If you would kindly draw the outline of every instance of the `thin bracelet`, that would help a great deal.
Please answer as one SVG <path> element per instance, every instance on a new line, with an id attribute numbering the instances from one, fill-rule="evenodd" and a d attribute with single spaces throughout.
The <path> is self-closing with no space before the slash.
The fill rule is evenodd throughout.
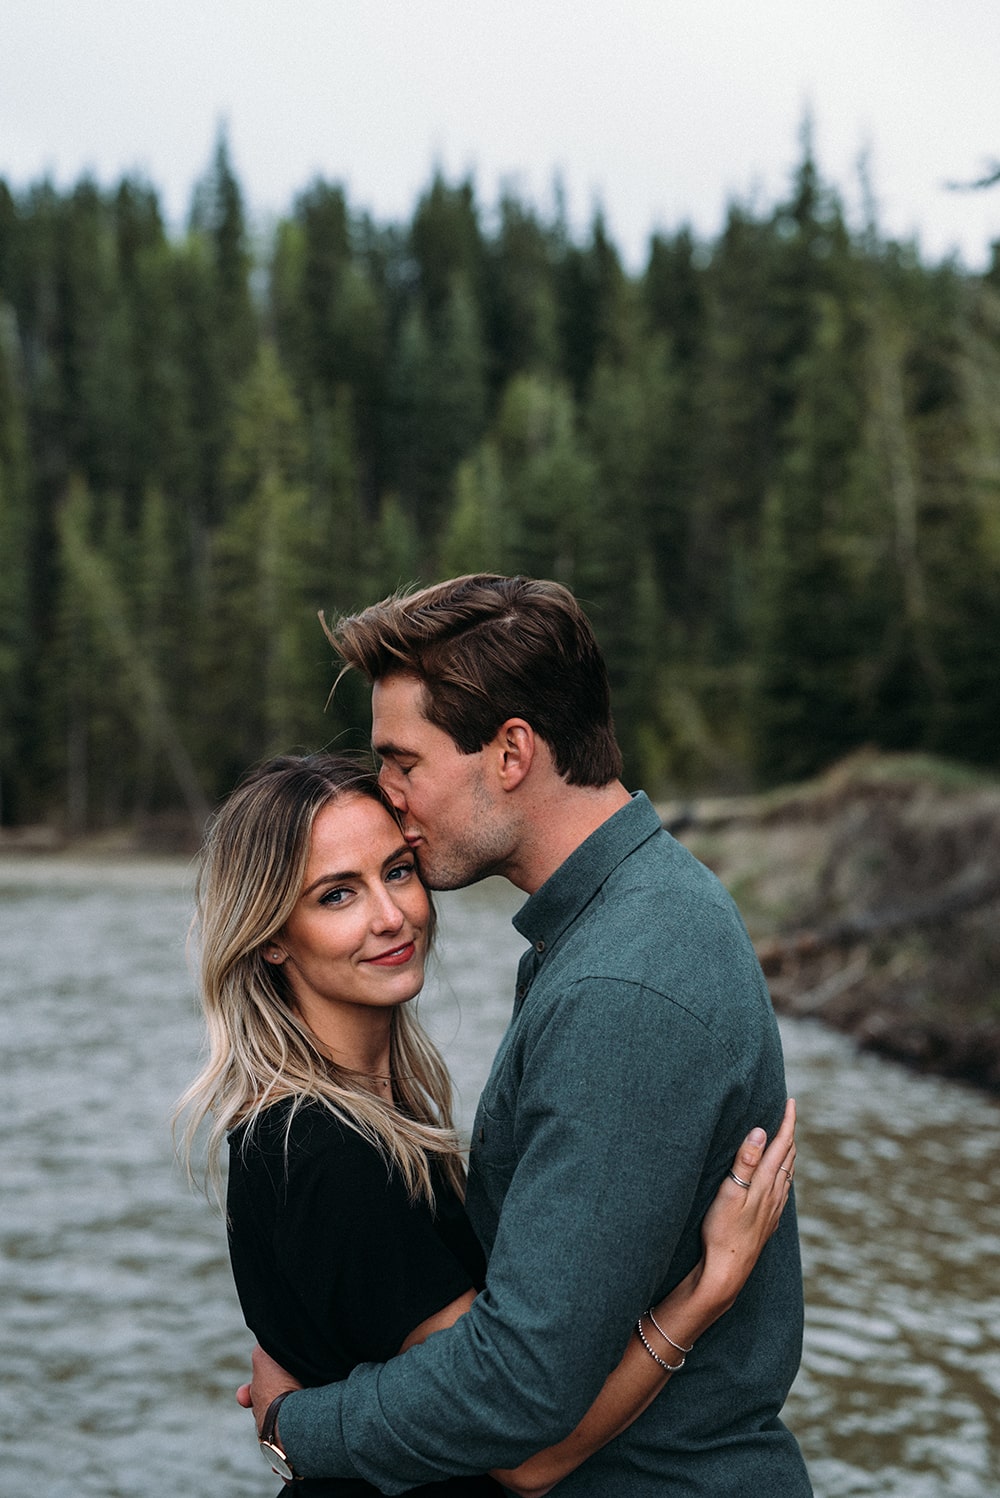
<path id="1" fill-rule="evenodd" d="M 679 1371 L 684 1365 L 686 1361 L 684 1356 L 677 1365 L 671 1365 L 659 1356 L 652 1347 L 645 1336 L 642 1325 L 642 1315 L 636 1322 L 636 1330 L 642 1344 L 647 1352 L 661 1368 L 669 1372 Z"/>
<path id="2" fill-rule="evenodd" d="M 655 1316 L 652 1307 L 645 1314 L 660 1335 L 669 1345 L 682 1354 L 689 1354 L 693 1349 L 694 1343 L 689 1347 L 685 1347 L 675 1342 L 660 1326 Z"/>

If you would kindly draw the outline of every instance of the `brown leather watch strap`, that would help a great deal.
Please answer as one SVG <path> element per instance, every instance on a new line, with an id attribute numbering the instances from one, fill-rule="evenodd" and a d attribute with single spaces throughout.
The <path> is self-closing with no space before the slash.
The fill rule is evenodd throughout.
<path id="1" fill-rule="evenodd" d="M 282 1392 L 273 1399 L 265 1412 L 259 1435 L 259 1442 L 267 1460 L 276 1458 L 287 1471 L 287 1475 L 276 1466 L 273 1470 L 286 1481 L 294 1481 L 296 1477 L 277 1434 L 277 1423 L 280 1407 L 289 1394 L 297 1391 L 289 1389 Z"/>

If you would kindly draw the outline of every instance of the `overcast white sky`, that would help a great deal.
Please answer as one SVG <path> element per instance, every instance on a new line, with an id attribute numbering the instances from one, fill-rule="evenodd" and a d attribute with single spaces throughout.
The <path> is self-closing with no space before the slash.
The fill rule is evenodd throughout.
<path id="1" fill-rule="evenodd" d="M 137 169 L 157 188 L 171 222 L 182 223 L 222 121 L 250 208 L 258 215 L 282 213 L 316 174 L 345 183 L 351 203 L 384 221 L 405 219 L 438 163 L 451 180 L 472 171 L 483 208 L 493 207 L 504 178 L 548 212 L 556 172 L 564 179 L 572 222 L 580 226 L 600 199 L 613 237 L 633 267 L 641 263 L 649 231 L 689 223 L 704 237 L 714 236 L 733 197 L 771 207 L 784 193 L 799 155 L 799 125 L 809 110 L 820 169 L 857 215 L 857 160 L 866 151 L 884 233 L 917 237 L 924 255 L 936 260 L 956 250 L 970 269 L 981 268 L 1000 233 L 1000 191 L 954 194 L 943 183 L 973 177 L 1000 154 L 1000 0 L 589 0 L 118 0 L 0 0 L 0 175 L 18 189 L 48 173 L 64 189 L 88 169 L 104 186 Z"/>

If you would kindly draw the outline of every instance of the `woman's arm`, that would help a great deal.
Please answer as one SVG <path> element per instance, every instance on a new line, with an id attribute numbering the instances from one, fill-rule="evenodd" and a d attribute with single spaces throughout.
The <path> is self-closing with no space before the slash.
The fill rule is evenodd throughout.
<path id="1" fill-rule="evenodd" d="M 538 1498 L 627 1427 L 647 1408 L 679 1367 L 685 1352 L 734 1302 L 778 1223 L 788 1196 L 795 1155 L 795 1103 L 789 1099 L 781 1127 L 766 1151 L 764 1130 L 753 1130 L 739 1149 L 732 1170 L 750 1185 L 744 1188 L 727 1175 L 702 1224 L 703 1255 L 693 1270 L 640 1322 L 644 1343 L 636 1333 L 584 1419 L 566 1439 L 533 1456 L 513 1470 L 495 1470 L 493 1476 L 523 1498 Z M 471 1291 L 417 1327 L 404 1342 L 401 1351 L 456 1321 L 473 1303 Z"/>

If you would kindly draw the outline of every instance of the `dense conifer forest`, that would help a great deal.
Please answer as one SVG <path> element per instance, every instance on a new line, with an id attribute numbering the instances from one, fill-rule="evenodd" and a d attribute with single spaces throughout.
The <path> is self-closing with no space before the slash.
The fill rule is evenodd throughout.
<path id="1" fill-rule="evenodd" d="M 340 185 L 314 180 L 267 235 L 252 231 L 223 137 L 195 194 L 185 233 L 168 233 L 155 188 L 142 180 L 0 190 L 0 817 L 5 826 L 47 821 L 70 832 L 200 818 L 248 765 L 274 749 L 366 741 L 366 691 L 347 681 L 324 711 L 334 672 L 316 611 L 337 615 L 408 584 L 481 568 L 558 577 L 584 600 L 608 654 L 629 780 L 655 794 L 760 788 L 810 775 L 859 745 L 928 752 L 994 769 L 1000 764 L 1000 253 L 982 276 L 851 225 L 805 139 L 786 201 L 767 209 L 733 202 L 717 239 L 704 243 L 686 229 L 652 235 L 642 271 L 628 272 L 599 212 L 582 235 L 510 193 L 486 207 L 470 182 L 432 178 L 408 223 L 383 225 L 354 209 Z"/>

